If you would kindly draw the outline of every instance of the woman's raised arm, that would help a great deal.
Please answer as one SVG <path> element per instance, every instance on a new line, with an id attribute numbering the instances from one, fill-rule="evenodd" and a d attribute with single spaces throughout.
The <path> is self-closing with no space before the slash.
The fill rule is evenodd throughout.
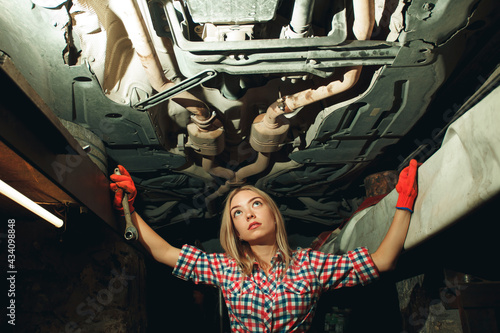
<path id="1" fill-rule="evenodd" d="M 156 260 L 169 266 L 173 267 L 175 266 L 181 250 L 172 246 L 160 236 L 140 217 L 138 213 L 134 211 L 133 205 L 137 192 L 135 185 L 129 173 L 123 166 L 118 165 L 121 175 L 114 174 L 110 176 L 111 181 L 110 185 L 110 189 L 115 192 L 115 196 L 113 200 L 113 205 L 115 209 L 123 213 L 122 201 L 123 197 L 123 191 L 125 191 L 128 195 L 132 221 L 137 229 L 139 236 L 139 241 Z"/>
<path id="2" fill-rule="evenodd" d="M 411 215 L 413 211 L 413 207 L 418 191 L 416 178 L 418 165 L 416 160 L 410 160 L 410 165 L 401 171 L 396 189 L 399 194 L 398 200 L 396 206 L 397 209 L 390 227 L 387 233 L 379 247 L 375 252 L 371 254 L 373 260 L 379 271 L 382 272 L 394 269 L 398 258 L 404 244 L 409 226 Z"/>

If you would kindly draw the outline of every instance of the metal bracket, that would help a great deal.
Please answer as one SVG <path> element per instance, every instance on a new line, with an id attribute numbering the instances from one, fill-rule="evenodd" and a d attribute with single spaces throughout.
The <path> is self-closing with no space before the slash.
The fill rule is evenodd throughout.
<path id="1" fill-rule="evenodd" d="M 151 97 L 133 105 L 137 110 L 144 111 L 165 101 L 171 98 L 180 93 L 188 90 L 213 78 L 218 74 L 215 70 L 205 70 L 183 81 L 168 89 L 158 93 Z"/>

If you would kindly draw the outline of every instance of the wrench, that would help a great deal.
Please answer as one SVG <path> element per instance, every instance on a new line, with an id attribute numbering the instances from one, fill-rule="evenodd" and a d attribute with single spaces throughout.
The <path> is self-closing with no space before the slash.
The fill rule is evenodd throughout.
<path id="1" fill-rule="evenodd" d="M 190 78 L 184 80 L 168 89 L 158 93 L 147 99 L 137 103 L 132 106 L 140 111 L 144 111 L 165 101 L 184 91 L 186 91 L 209 80 L 213 78 L 217 75 L 217 71 L 209 69 L 201 72 Z"/>
<path id="2" fill-rule="evenodd" d="M 124 211 L 125 221 L 126 223 L 124 235 L 125 239 L 129 241 L 138 239 L 138 233 L 136 228 L 133 224 L 131 218 L 130 208 L 128 202 L 128 195 L 124 190 L 123 195 L 122 204 Z M 117 175 L 121 175 L 121 174 L 118 168 L 114 168 L 114 173 Z"/>

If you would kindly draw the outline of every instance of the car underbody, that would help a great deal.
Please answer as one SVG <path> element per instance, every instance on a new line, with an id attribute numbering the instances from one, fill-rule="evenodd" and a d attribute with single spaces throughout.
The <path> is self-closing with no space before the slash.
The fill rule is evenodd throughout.
<path id="1" fill-rule="evenodd" d="M 493 69 L 498 52 L 491 39 L 497 38 L 498 6 L 492 1 L 467 0 L 431 2 L 419 1 L 375 1 L 370 15 L 347 1 L 177 1 L 39 1 L 3 5 L 1 49 L 14 63 L 106 175 L 119 163 L 130 171 L 139 190 L 137 209 L 154 228 L 217 217 L 225 194 L 231 189 L 244 183 L 253 184 L 273 196 L 286 219 L 329 228 L 337 226 L 353 213 L 366 196 L 363 180 L 368 174 L 386 169 L 399 170 L 417 150 L 422 163 L 439 143 L 432 131 L 446 126 L 465 99 Z M 457 91 L 460 96 L 455 95 L 450 86 L 461 79 L 466 80 Z M 372 25 L 371 33 L 363 35 L 356 31 Z M 431 146 L 423 139 L 433 137 Z M 21 15 L 32 19 L 19 20 Z"/>

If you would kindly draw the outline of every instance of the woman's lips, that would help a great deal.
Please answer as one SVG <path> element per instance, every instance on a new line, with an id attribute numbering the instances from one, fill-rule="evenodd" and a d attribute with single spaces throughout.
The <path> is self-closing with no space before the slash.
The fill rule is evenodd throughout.
<path id="1" fill-rule="evenodd" d="M 261 225 L 261 223 L 255 222 L 254 222 L 250 224 L 248 228 L 248 230 L 251 230 L 257 228 Z"/>

